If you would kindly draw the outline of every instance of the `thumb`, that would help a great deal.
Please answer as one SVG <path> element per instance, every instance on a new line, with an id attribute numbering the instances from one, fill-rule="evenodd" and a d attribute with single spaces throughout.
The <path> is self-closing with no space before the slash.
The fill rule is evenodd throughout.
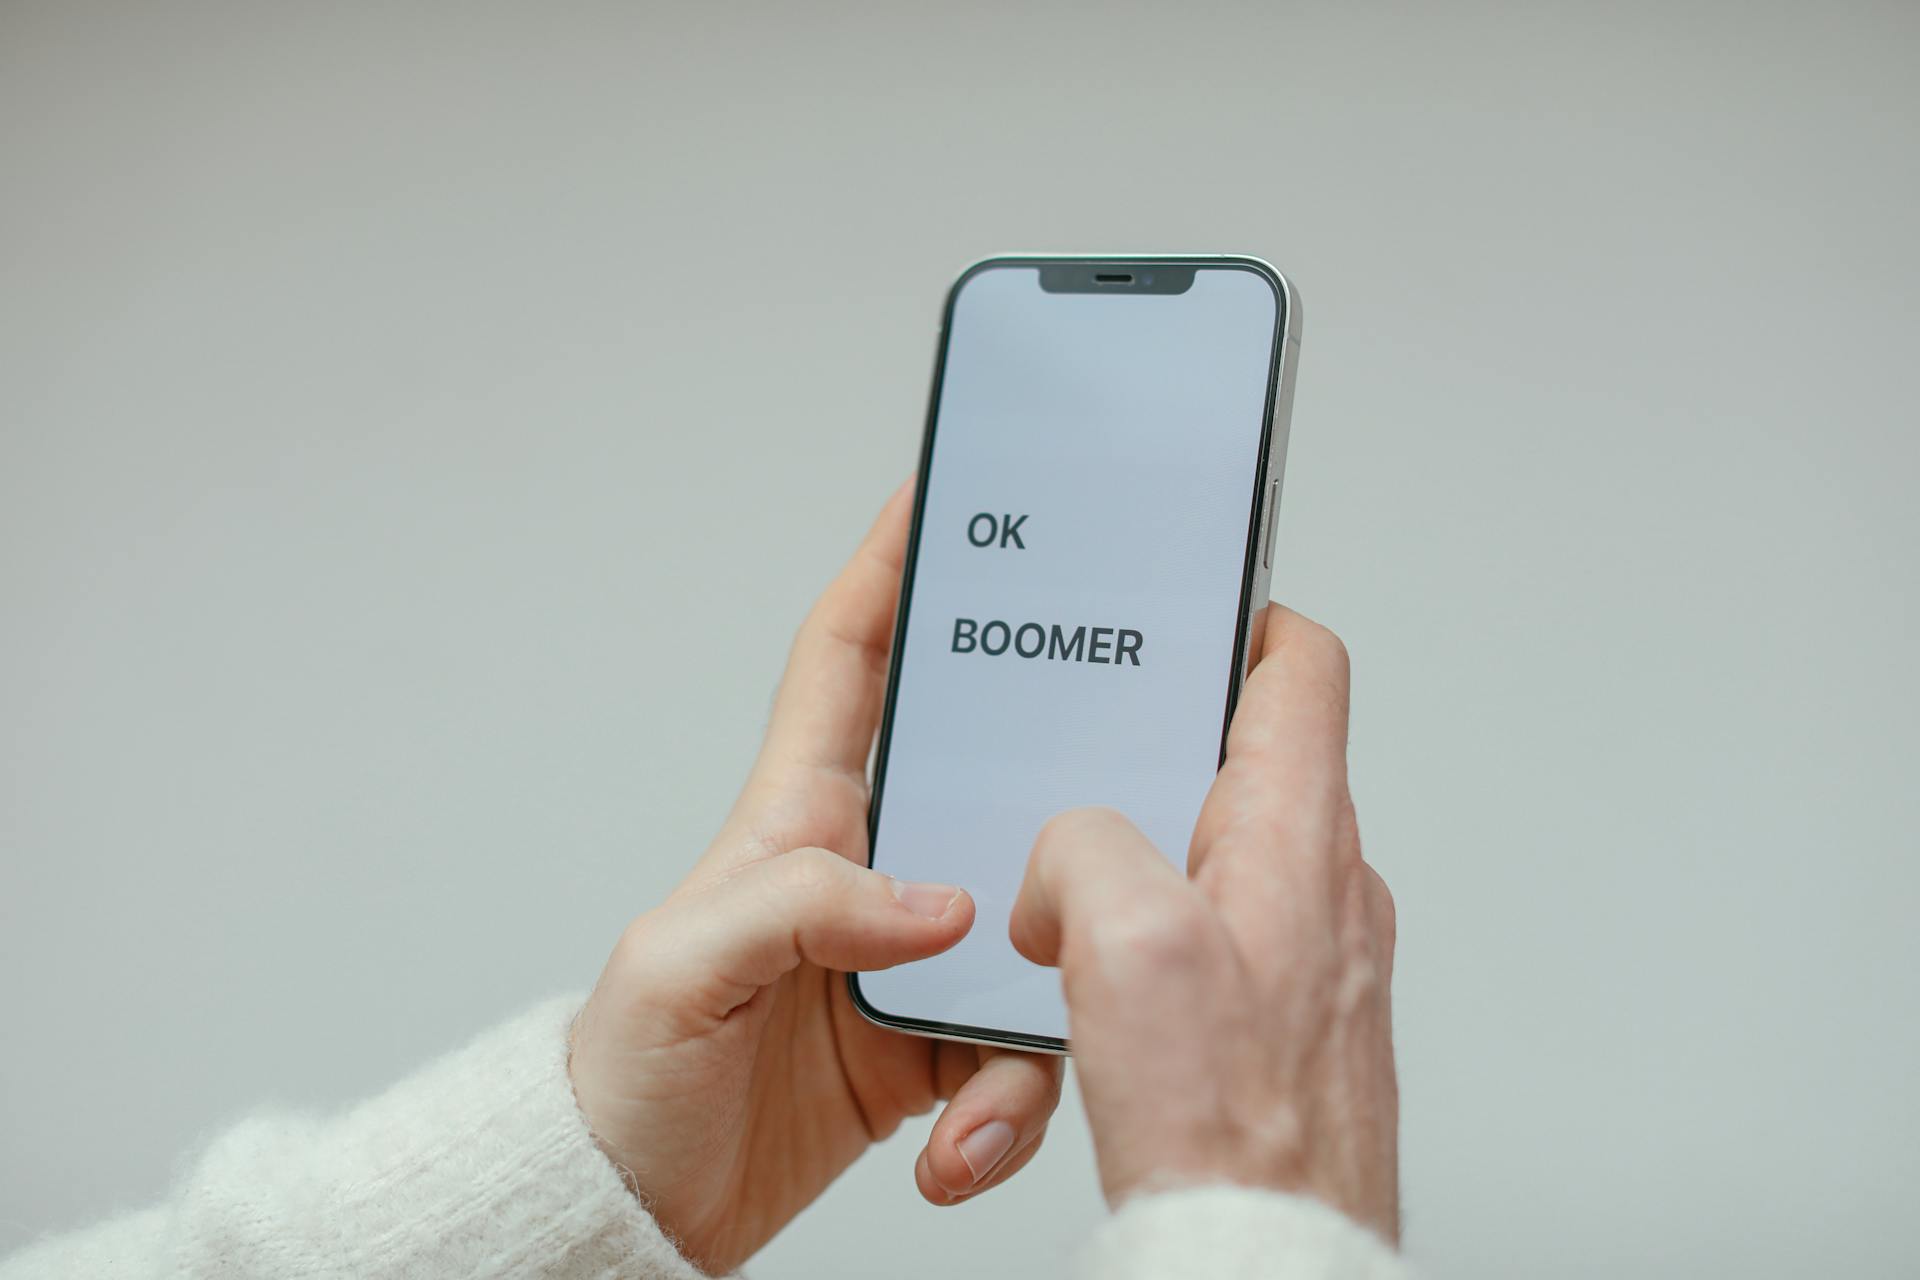
<path id="1" fill-rule="evenodd" d="M 648 986 L 698 1001 L 712 1016 L 723 1016 L 804 962 L 843 972 L 881 969 L 943 952 L 966 934 L 974 919 L 974 903 L 964 891 L 953 886 L 900 881 L 854 863 L 829 850 L 809 847 L 750 863 L 696 888 L 684 889 L 634 925 L 642 956 L 635 958 L 654 979 Z"/>

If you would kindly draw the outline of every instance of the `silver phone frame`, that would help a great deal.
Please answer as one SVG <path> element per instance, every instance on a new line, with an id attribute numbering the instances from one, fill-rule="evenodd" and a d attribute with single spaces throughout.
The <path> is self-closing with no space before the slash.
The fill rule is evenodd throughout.
<path id="1" fill-rule="evenodd" d="M 1249 269 L 1263 277 L 1275 291 L 1282 314 L 1275 333 L 1263 427 L 1267 443 L 1257 463 L 1242 581 L 1242 606 L 1238 623 L 1238 660 L 1231 665 L 1221 736 L 1221 759 L 1224 763 L 1227 732 L 1254 654 L 1260 647 L 1271 589 L 1273 548 L 1289 438 L 1302 323 L 1299 294 L 1287 277 L 1263 258 L 1232 254 L 1070 254 L 1020 252 L 993 255 L 973 262 L 954 279 L 943 305 L 927 412 L 916 470 L 914 507 L 890 647 L 885 702 L 869 780 L 867 865 L 871 867 L 908 612 L 924 514 L 924 503 L 955 303 L 965 282 L 983 271 L 1004 266 L 1171 265 Z M 1052 1037 L 960 1025 L 884 1013 L 870 1004 L 860 990 L 857 973 L 848 973 L 846 986 L 856 1011 L 875 1025 L 928 1038 L 1062 1055 L 1071 1053 L 1068 1041 Z"/>

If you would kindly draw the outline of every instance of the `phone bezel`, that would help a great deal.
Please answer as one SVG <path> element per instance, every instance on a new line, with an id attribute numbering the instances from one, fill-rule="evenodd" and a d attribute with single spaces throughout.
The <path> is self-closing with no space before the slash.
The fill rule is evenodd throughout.
<path id="1" fill-rule="evenodd" d="M 875 758 L 869 802 L 867 864 L 872 867 L 910 606 L 922 530 L 927 487 L 955 308 L 961 289 L 976 275 L 999 268 L 1101 265 L 1174 265 L 1251 271 L 1264 279 L 1275 292 L 1276 308 L 1259 450 L 1250 495 L 1238 614 L 1221 727 L 1220 763 L 1224 763 L 1227 734 L 1246 673 L 1254 617 L 1252 597 L 1259 583 L 1269 581 L 1269 568 L 1263 561 L 1268 522 L 1277 519 L 1277 488 L 1269 499 L 1270 477 L 1277 477 L 1284 466 L 1286 411 L 1290 409 L 1293 355 L 1298 339 L 1298 299 L 1288 280 L 1264 259 L 1239 255 L 1007 254 L 981 259 L 964 270 L 949 288 L 942 309 L 937 351 L 917 466 L 912 515 L 891 644 L 885 699 Z M 858 973 L 847 974 L 848 991 L 859 1014 L 877 1025 L 927 1037 L 1060 1054 L 1069 1053 L 1069 1043 L 1062 1038 L 889 1014 L 873 1006 L 861 992 Z"/>

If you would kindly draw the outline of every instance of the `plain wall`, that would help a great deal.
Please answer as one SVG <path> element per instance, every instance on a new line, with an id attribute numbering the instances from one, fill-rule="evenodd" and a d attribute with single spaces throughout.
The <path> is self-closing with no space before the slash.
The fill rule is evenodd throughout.
<path id="1" fill-rule="evenodd" d="M 715 828 L 755 748 L 791 629 L 915 455 L 941 291 L 964 262 L 999 249 L 1242 251 L 1271 257 L 1301 286 L 1307 317 L 1274 594 L 1341 631 L 1355 655 L 1353 773 L 1369 852 L 1399 896 L 1406 1247 L 1438 1276 L 1913 1275 L 1920 1162 L 1915 610 L 1920 10 L 1911 5 L 1539 6 L 389 6 L 5 4 L 0 13 L 0 1248 L 153 1200 L 193 1143 L 256 1104 L 332 1107 L 364 1095 L 544 994 L 587 987 L 624 920 L 664 895 Z M 1050 1275 L 1101 1214 L 1085 1126 L 1070 1092 L 1041 1157 L 1012 1187 L 954 1211 L 924 1206 L 910 1179 L 922 1123 L 869 1154 L 759 1259 L 757 1277 Z"/>

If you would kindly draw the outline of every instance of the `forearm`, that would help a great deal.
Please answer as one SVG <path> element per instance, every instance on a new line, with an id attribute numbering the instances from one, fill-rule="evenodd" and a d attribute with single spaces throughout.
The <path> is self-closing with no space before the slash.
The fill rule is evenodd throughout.
<path id="1" fill-rule="evenodd" d="M 555 1001 L 508 1023 L 336 1120 L 267 1115 L 246 1121 L 213 1141 L 163 1206 L 28 1249 L 0 1265 L 3 1280 L 60 1275 L 179 1277 L 321 1273 L 370 1277 L 483 1275 L 618 1276 L 647 1280 L 694 1280 L 699 1274 L 684 1261 L 597 1148 L 574 1100 L 566 1069 L 566 1029 L 578 1001 Z"/>

